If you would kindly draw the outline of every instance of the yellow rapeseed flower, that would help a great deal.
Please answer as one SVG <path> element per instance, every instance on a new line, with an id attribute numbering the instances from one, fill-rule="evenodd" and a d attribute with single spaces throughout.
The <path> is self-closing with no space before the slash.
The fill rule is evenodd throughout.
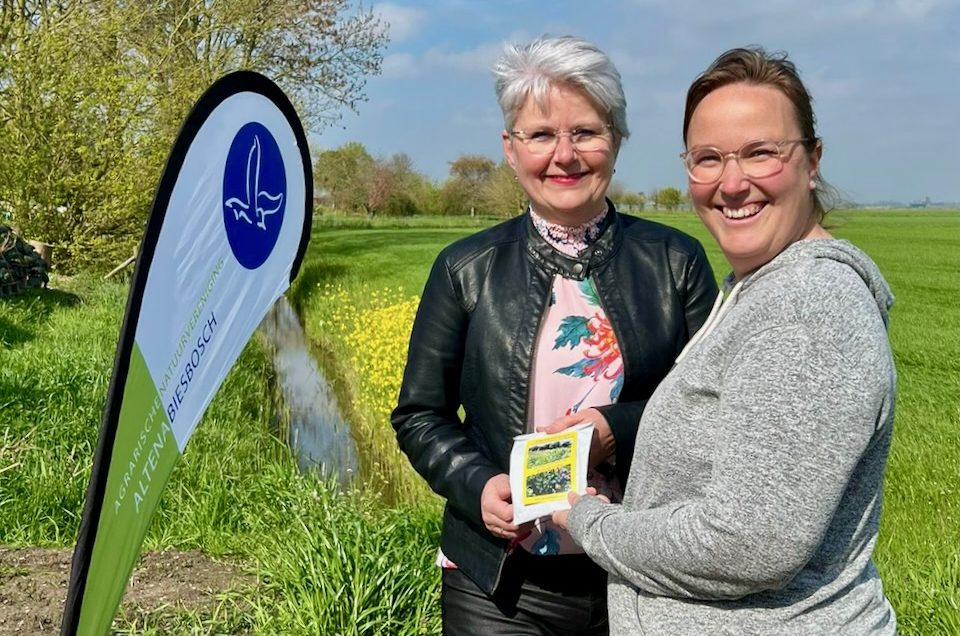
<path id="1" fill-rule="evenodd" d="M 332 340 L 339 354 L 341 364 L 345 363 L 356 383 L 348 392 L 353 398 L 353 411 L 360 421 L 352 423 L 359 452 L 373 474 L 366 477 L 376 481 L 376 486 L 389 490 L 393 498 L 409 499 L 423 496 L 426 489 L 397 448 L 393 430 L 389 422 L 389 416 L 396 403 L 406 359 L 409 337 L 419 300 L 417 296 L 404 296 L 402 288 L 369 289 L 364 286 L 348 290 L 340 285 L 324 288 L 315 306 L 317 322 L 322 328 L 322 338 Z"/>

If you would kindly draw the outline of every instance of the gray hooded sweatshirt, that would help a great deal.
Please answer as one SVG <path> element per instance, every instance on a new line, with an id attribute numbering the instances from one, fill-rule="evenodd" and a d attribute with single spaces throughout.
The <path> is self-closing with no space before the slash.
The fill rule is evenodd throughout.
<path id="1" fill-rule="evenodd" d="M 650 399 L 639 425 L 634 457 L 622 505 L 606 504 L 594 497 L 581 498 L 567 520 L 572 537 L 610 574 L 608 591 L 611 634 L 739 635 L 896 634 L 896 620 L 871 557 L 878 533 L 884 473 L 894 418 L 895 374 L 886 328 L 892 294 L 873 261 L 851 243 L 840 240 L 805 240 L 792 245 L 730 290 Z"/>

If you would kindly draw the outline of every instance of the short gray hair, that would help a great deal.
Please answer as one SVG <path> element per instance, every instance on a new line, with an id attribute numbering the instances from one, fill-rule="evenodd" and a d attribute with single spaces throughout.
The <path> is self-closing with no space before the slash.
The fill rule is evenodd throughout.
<path id="1" fill-rule="evenodd" d="M 621 141 L 629 137 L 629 129 L 626 120 L 626 101 L 619 72 L 606 54 L 590 42 L 574 36 L 543 36 L 526 45 L 510 44 L 505 46 L 503 54 L 493 68 L 497 99 L 503 113 L 506 130 L 511 130 L 521 109 L 530 95 L 541 109 L 546 106 L 549 89 L 555 85 L 564 85 L 583 91 L 608 119 L 613 128 L 615 147 L 619 149 Z"/>

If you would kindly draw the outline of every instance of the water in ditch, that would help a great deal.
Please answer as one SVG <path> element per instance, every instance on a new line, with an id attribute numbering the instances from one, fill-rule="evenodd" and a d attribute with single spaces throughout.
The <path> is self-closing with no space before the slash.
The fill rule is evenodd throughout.
<path id="1" fill-rule="evenodd" d="M 267 341 L 284 403 L 289 443 L 296 456 L 301 472 L 318 471 L 324 476 L 335 478 L 344 485 L 357 472 L 357 453 L 348 423 L 344 420 L 332 388 L 311 354 L 305 334 L 296 313 L 285 297 L 281 297 L 267 314 L 259 328 Z"/>

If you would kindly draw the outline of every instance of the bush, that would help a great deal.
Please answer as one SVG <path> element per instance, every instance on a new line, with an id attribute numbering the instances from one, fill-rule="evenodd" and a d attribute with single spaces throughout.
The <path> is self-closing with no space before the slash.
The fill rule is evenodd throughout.
<path id="1" fill-rule="evenodd" d="M 419 211 L 415 202 L 408 196 L 402 193 L 393 193 L 386 201 L 380 213 L 386 216 L 407 217 L 416 215 Z"/>

